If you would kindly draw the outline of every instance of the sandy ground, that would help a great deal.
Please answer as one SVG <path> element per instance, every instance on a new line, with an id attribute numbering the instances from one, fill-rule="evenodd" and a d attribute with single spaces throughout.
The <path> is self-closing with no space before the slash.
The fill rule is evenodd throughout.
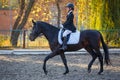
<path id="1" fill-rule="evenodd" d="M 104 73 L 103 71 L 102 75 L 98 75 L 97 73 L 99 69 L 99 63 L 97 59 L 93 65 L 91 73 L 87 73 L 87 66 L 89 62 L 91 59 L 90 55 L 80 55 L 76 54 L 78 55 L 66 55 L 67 60 L 68 62 L 69 70 L 70 70 L 69 74 L 65 75 L 63 75 L 63 74 L 65 70 L 64 66 L 61 60 L 60 56 L 57 56 L 51 59 L 47 62 L 47 65 L 48 75 L 45 75 L 42 69 L 43 61 L 46 56 L 47 55 L 0 55 L 0 80 L 120 80 L 120 54 L 118 55 L 119 54 L 114 55 L 110 55 L 113 66 L 108 66 L 104 65 Z"/>

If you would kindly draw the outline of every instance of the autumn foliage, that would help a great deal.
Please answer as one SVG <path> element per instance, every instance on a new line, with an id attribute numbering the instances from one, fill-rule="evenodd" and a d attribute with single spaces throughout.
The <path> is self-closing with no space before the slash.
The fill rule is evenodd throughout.
<path id="1" fill-rule="evenodd" d="M 94 29 L 99 30 L 103 33 L 107 43 L 114 45 L 115 44 L 119 44 L 120 42 L 120 34 L 118 30 L 120 30 L 120 0 L 0 0 L 0 9 L 5 9 L 10 10 L 14 9 L 14 12 L 18 15 L 12 16 L 16 21 L 13 25 L 13 30 L 17 31 L 18 30 L 27 29 L 27 30 L 31 29 L 32 24 L 31 21 L 32 19 L 37 20 L 44 21 L 49 23 L 57 27 L 58 27 L 59 21 L 60 21 L 63 23 L 65 21 L 67 12 L 65 10 L 65 5 L 69 2 L 70 2 L 74 3 L 75 7 L 74 16 L 75 14 L 74 23 L 78 30 L 90 29 Z M 17 33 L 15 32 L 13 32 L 11 36 L 11 41 L 12 45 L 16 45 L 17 46 L 18 37 L 19 37 L 19 32 L 17 32 L 18 35 L 13 35 Z M 15 37 L 16 39 L 13 38 Z M 59 11 L 58 9 L 59 7 Z M 27 12 L 28 10 L 28 14 Z M 107 34 L 106 32 L 107 30 Z"/>

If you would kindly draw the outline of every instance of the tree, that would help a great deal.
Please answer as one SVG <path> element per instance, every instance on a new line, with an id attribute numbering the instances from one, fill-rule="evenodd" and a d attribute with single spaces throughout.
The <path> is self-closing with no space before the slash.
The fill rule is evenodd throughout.
<path id="1" fill-rule="evenodd" d="M 110 0 L 105 2 L 108 3 L 108 9 L 109 15 L 111 18 L 114 24 L 114 26 L 116 29 L 120 29 L 120 0 Z"/>
<path id="2" fill-rule="evenodd" d="M 14 9 L 15 9 L 19 6 L 15 4 L 19 3 L 18 2 L 18 0 L 0 0 L 0 9 L 11 9 L 9 8 Z"/>
<path id="3" fill-rule="evenodd" d="M 35 1 L 36 0 L 29 0 L 29 2 L 26 9 L 25 8 L 25 1 L 24 0 L 20 0 L 20 9 L 19 14 L 15 22 L 11 35 L 11 40 L 10 40 L 12 45 L 15 47 L 17 46 L 18 36 L 19 38 L 20 31 L 17 30 L 22 30 L 27 21 L 27 20 L 32 8 Z M 23 13 L 24 9 L 25 11 L 24 16 Z M 21 21 L 21 19 L 22 19 L 22 20 Z"/>
<path id="4" fill-rule="evenodd" d="M 22 16 L 24 12 L 25 6 L 25 0 L 20 0 L 19 4 L 21 5 L 19 6 L 20 8 L 17 18 L 13 26 L 13 30 L 17 28 L 19 24 L 19 23 L 21 20 Z"/>
<path id="5" fill-rule="evenodd" d="M 61 12 L 60 7 L 60 3 L 59 5 L 60 1 L 61 0 L 56 0 L 56 4 L 58 12 L 56 13 L 58 13 L 57 20 L 58 18 L 57 23 L 59 28 L 60 26 L 59 27 L 60 24 Z"/>
<path id="6" fill-rule="evenodd" d="M 89 29 L 93 29 L 102 30 L 102 34 L 103 33 L 105 38 L 107 42 L 111 44 L 111 43 L 114 44 L 120 44 L 120 32 L 116 31 L 119 29 L 120 29 L 119 25 L 120 27 L 120 0 L 78 0 L 77 3 L 78 10 L 79 16 L 78 14 L 79 24 L 81 26 L 83 24 L 85 28 Z"/>
<path id="7" fill-rule="evenodd" d="M 119 33 L 120 27 L 120 1 L 118 0 L 103 0 L 104 2 L 103 12 L 101 13 L 104 13 L 100 16 L 102 16 L 102 25 L 105 30 L 109 31 L 110 32 L 106 33 L 105 37 L 106 37 L 107 42 L 111 43 L 109 44 L 114 44 L 118 46 L 119 46 L 120 42 L 120 31 Z"/>
<path id="8" fill-rule="evenodd" d="M 29 29 L 31 22 L 32 19 L 43 21 L 47 22 L 55 26 L 58 26 L 59 22 L 58 24 L 59 21 L 57 21 L 61 19 L 61 21 L 65 21 L 66 16 L 65 12 L 67 11 L 64 9 L 66 4 L 69 2 L 71 2 L 75 3 L 76 0 L 65 0 L 67 1 L 63 0 L 36 0 L 36 2 L 34 6 L 33 7 L 31 12 L 26 26 L 24 26 L 28 28 L 26 29 Z M 60 19 L 58 17 L 59 15 Z"/>

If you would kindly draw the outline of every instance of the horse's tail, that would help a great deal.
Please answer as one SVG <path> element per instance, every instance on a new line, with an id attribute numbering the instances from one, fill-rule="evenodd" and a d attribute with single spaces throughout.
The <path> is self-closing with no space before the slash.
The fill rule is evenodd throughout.
<path id="1" fill-rule="evenodd" d="M 104 41 L 102 34 L 100 32 L 100 37 L 101 41 L 105 54 L 105 62 L 107 65 L 111 64 L 109 56 L 109 53 L 108 48 Z"/>

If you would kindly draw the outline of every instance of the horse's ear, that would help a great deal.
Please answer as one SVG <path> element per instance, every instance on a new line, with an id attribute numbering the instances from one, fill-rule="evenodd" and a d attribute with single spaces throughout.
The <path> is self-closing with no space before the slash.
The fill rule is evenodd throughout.
<path id="1" fill-rule="evenodd" d="M 33 19 L 32 22 L 33 24 L 37 24 L 36 23 Z"/>

